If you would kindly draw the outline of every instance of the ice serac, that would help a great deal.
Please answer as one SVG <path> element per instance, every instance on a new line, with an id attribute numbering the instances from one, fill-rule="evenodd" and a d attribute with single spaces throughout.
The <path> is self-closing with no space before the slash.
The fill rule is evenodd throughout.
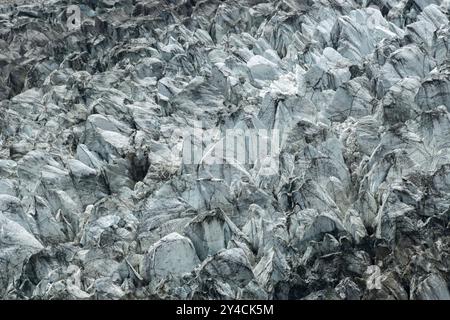
<path id="1" fill-rule="evenodd" d="M 199 264 L 200 260 L 199 260 L 192 243 L 189 239 L 176 233 L 172 233 L 162 238 L 149 248 L 144 259 L 144 277 L 150 280 L 162 278 L 169 275 L 178 275 L 190 272 Z"/>
<path id="2" fill-rule="evenodd" d="M 142 0 L 130 1 L 108 0 L 12 0 L 0 2 L 0 299 L 324 299 L 449 299 L 450 262 L 450 12 L 449 1 L 433 0 Z M 68 24 L 67 9 L 70 4 L 80 8 L 79 26 Z M 274 133 L 278 143 L 265 148 Z"/>
<path id="3" fill-rule="evenodd" d="M 43 245 L 31 234 L 22 226 L 16 222 L 9 219 L 2 213 L 0 213 L 0 267 L 2 271 L 0 279 L 0 294 L 6 294 L 7 290 L 11 290 L 10 283 L 14 282 L 20 274 L 20 272 L 23 262 L 33 254 L 44 248 Z"/>

